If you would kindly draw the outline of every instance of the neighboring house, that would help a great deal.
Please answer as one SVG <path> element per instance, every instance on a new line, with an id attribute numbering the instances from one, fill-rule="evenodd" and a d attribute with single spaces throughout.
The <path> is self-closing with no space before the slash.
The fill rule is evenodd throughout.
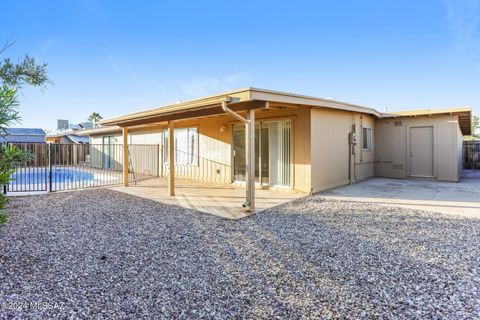
<path id="1" fill-rule="evenodd" d="M 75 133 L 77 132 L 68 132 L 64 133 L 49 135 L 46 138 L 46 142 L 50 143 L 63 144 L 88 144 L 89 142 L 89 138 L 85 136 L 80 136 Z"/>
<path id="2" fill-rule="evenodd" d="M 7 128 L 7 134 L 0 136 L 0 142 L 23 143 L 45 143 L 46 134 L 44 130 L 39 128 Z"/>
<path id="3" fill-rule="evenodd" d="M 159 175 L 191 179 L 206 182 L 225 183 L 244 182 L 248 176 L 255 176 L 255 182 L 265 187 L 283 187 L 305 192 L 315 192 L 355 182 L 375 176 L 398 178 L 417 177 L 427 177 L 448 181 L 458 181 L 461 173 L 462 137 L 469 134 L 471 129 L 471 108 L 382 113 L 374 109 L 349 103 L 294 94 L 254 88 L 247 88 L 212 96 L 125 115 L 100 121 L 104 127 L 84 131 L 78 134 L 90 136 L 90 144 L 103 146 L 100 150 L 107 154 L 113 144 L 158 144 L 160 152 Z M 169 137 L 175 138 L 174 155 L 169 154 Z M 255 150 L 253 157 L 246 155 L 246 150 Z M 176 164 L 170 170 L 168 164 L 172 161 Z M 256 165 L 249 170 L 249 162 Z M 253 188 L 247 184 L 247 193 Z M 255 130 L 249 123 L 255 122 Z M 171 135 L 168 128 L 174 128 Z M 251 132 L 246 137 L 246 130 Z"/>

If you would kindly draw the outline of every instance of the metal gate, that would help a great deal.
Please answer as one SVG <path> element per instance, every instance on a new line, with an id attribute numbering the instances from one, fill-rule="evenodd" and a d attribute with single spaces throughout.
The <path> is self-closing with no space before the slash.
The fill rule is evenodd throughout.
<path id="1" fill-rule="evenodd" d="M 473 141 L 464 141 L 463 144 L 463 168 L 466 169 L 480 169 L 480 140 L 475 140 Z"/>
<path id="2" fill-rule="evenodd" d="M 6 192 L 61 191 L 115 185 L 123 182 L 123 145 L 115 144 L 56 144 L 34 143 L 10 143 L 21 149 L 32 154 L 32 159 L 16 166 L 16 170 L 11 176 L 11 180 L 6 187 Z M 159 168 L 159 145 L 129 145 L 128 151 L 129 157 L 129 181 L 135 182 L 144 179 L 158 176 Z"/>
<path id="3" fill-rule="evenodd" d="M 11 143 L 8 145 L 13 145 L 22 150 L 31 154 L 32 155 L 31 160 L 25 162 L 17 165 L 15 171 L 11 176 L 11 180 L 4 191 L 13 192 L 47 191 L 48 172 L 47 170 L 49 161 L 48 158 L 48 146 L 44 143 Z"/>

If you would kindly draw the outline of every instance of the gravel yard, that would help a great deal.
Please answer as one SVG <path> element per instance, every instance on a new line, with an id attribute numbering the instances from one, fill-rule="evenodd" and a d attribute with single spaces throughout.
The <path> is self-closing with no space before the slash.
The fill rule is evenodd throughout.
<path id="1" fill-rule="evenodd" d="M 106 189 L 101 189 L 16 198 L 10 203 L 8 224 L 0 227 L 0 318 L 55 317 L 91 318 L 97 315 L 104 318 L 229 318 L 379 318 L 479 319 L 480 315 L 480 220 L 358 203 L 326 201 L 320 196 L 307 197 L 238 221 L 232 221 L 127 195 Z"/>

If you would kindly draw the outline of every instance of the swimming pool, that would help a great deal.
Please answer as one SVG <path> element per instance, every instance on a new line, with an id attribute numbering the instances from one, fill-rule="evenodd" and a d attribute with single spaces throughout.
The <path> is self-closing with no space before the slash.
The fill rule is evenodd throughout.
<path id="1" fill-rule="evenodd" d="M 48 174 L 48 170 L 45 168 L 36 168 L 33 170 L 21 169 L 12 174 L 11 177 L 13 180 L 13 184 L 44 184 L 49 180 Z M 53 183 L 62 183 L 86 181 L 92 181 L 95 177 L 93 173 L 87 172 L 71 169 L 60 168 L 56 168 L 51 170 L 52 180 Z"/>
<path id="2" fill-rule="evenodd" d="M 25 167 L 17 168 L 15 172 L 11 175 L 12 180 L 8 183 L 6 192 L 12 192 L 61 191 L 95 187 L 112 186 L 123 182 L 123 171 L 110 169 L 97 168 L 81 165 L 83 166 L 47 167 Z M 137 177 L 132 173 L 130 174 L 132 182 Z"/>

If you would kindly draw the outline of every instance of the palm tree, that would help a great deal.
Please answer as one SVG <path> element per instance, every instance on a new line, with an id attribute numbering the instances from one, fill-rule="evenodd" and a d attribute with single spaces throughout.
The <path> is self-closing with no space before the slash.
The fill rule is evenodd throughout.
<path id="1" fill-rule="evenodd" d="M 102 119 L 104 118 L 100 115 L 100 114 L 96 112 L 92 112 L 92 113 L 88 118 L 87 120 L 90 121 L 92 121 L 94 125 L 94 127 L 97 127 L 97 122 Z"/>

